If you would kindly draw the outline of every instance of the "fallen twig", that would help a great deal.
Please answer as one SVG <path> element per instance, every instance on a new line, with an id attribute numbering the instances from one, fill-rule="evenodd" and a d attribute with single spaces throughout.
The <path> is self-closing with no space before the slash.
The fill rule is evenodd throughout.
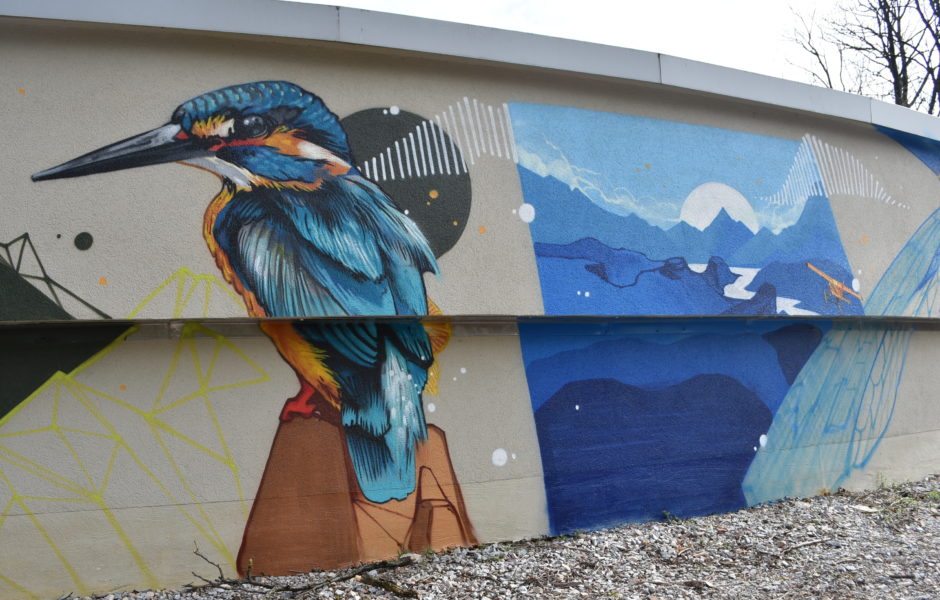
<path id="1" fill-rule="evenodd" d="M 831 541 L 831 538 L 822 538 L 820 539 L 812 540 L 791 546 L 783 550 L 779 555 L 781 557 L 795 550 L 805 547 L 826 542 Z"/>
<path id="2" fill-rule="evenodd" d="M 367 572 L 357 577 L 358 580 L 369 585 L 389 591 L 400 597 L 407 598 L 419 598 L 418 593 L 413 590 L 404 588 L 388 580 L 370 576 Z"/>
<path id="3" fill-rule="evenodd" d="M 211 565 L 215 566 L 218 571 L 220 580 L 225 578 L 223 570 L 219 564 L 211 560 L 204 555 L 199 551 L 198 545 L 194 539 L 194 554 L 202 559 Z M 206 580 L 194 573 L 192 573 L 201 579 Z"/>

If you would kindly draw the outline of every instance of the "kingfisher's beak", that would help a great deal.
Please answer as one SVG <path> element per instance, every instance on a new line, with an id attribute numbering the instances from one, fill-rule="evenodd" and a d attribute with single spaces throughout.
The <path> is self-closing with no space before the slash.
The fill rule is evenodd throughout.
<path id="1" fill-rule="evenodd" d="M 137 167 L 185 160 L 193 158 L 213 155 L 201 140 L 190 138 L 178 139 L 181 127 L 175 124 L 168 124 L 156 129 L 101 148 L 59 165 L 32 175 L 34 181 L 73 177 Z"/>

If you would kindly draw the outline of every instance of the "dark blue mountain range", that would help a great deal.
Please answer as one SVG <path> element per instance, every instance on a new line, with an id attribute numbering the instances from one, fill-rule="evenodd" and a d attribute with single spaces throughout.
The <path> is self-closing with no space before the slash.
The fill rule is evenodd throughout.
<path id="1" fill-rule="evenodd" d="M 553 533 L 613 525 L 628 520 L 662 519 L 667 514 L 684 517 L 738 509 L 747 505 L 740 484 L 759 444 L 759 437 L 768 430 L 773 416 L 755 394 L 733 378 L 723 375 L 698 375 L 678 384 L 657 390 L 647 390 L 611 379 L 583 379 L 566 384 L 535 413 Z"/>
<path id="2" fill-rule="evenodd" d="M 751 300 L 736 300 L 724 296 L 724 287 L 737 279 L 720 257 L 710 257 L 704 272 L 693 272 L 683 258 L 675 257 L 657 261 L 651 260 L 641 253 L 621 248 L 614 249 L 593 238 L 586 238 L 566 245 L 549 244 L 536 242 L 534 246 L 542 287 L 543 303 L 548 314 L 636 314 L 659 315 L 716 314 L 761 314 L 772 315 L 776 313 L 776 292 L 772 284 L 765 284 Z"/>
<path id="3" fill-rule="evenodd" d="M 603 209 L 581 192 L 550 176 L 542 177 L 520 166 L 519 171 L 525 198 L 536 210 L 536 218 L 531 224 L 534 240 L 542 243 L 567 244 L 582 238 L 591 237 L 612 248 L 626 248 L 642 253 L 653 261 L 682 256 L 688 263 L 705 263 L 711 256 L 719 256 L 735 267 L 762 267 L 772 262 L 800 262 L 806 257 L 823 258 L 849 269 L 828 200 L 822 196 L 809 197 L 798 222 L 776 234 L 761 228 L 756 235 L 722 209 L 709 226 L 701 231 L 682 221 L 666 231 L 633 214 L 622 215 Z"/>
<path id="4" fill-rule="evenodd" d="M 824 314 L 862 314 L 860 301 L 837 304 L 825 301 L 828 282 L 808 269 L 804 263 L 811 262 L 839 281 L 851 282 L 851 269 L 842 247 L 828 200 L 821 195 L 808 198 L 798 222 L 776 234 L 761 228 L 756 235 L 722 209 L 703 232 L 682 221 L 666 231 L 633 214 L 622 215 L 600 208 L 587 196 L 552 177 L 543 177 L 519 166 L 520 176 L 526 200 L 536 207 L 536 218 L 531 224 L 545 307 L 548 314 L 694 315 L 715 314 L 777 314 L 776 295 L 801 300 L 800 307 Z M 756 297 L 743 301 L 724 297 L 724 287 L 737 278 L 727 265 L 763 269 L 749 287 Z M 687 264 L 708 262 L 710 267 L 703 274 L 692 271 Z"/>

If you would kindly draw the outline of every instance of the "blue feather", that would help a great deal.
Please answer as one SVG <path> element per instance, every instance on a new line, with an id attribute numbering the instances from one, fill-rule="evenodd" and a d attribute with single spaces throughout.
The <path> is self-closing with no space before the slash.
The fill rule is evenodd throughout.
<path id="1" fill-rule="evenodd" d="M 376 186 L 356 175 L 323 180 L 317 192 L 259 189 L 239 192 L 220 213 L 212 230 L 242 283 L 253 292 L 269 317 L 427 314 L 427 302 L 422 272 L 437 272 L 436 260 L 421 232 Z M 353 466 L 364 495 L 374 503 L 405 498 L 415 487 L 415 445 L 427 436 L 421 396 L 433 358 L 430 340 L 420 322 L 377 324 L 373 322 L 335 323 L 295 323 L 294 329 L 313 346 L 327 353 L 325 361 L 340 387 L 342 421 Z"/>

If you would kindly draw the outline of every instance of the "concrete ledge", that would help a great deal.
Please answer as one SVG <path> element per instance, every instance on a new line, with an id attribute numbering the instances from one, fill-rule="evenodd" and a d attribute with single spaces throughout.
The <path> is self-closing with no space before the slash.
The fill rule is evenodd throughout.
<path id="1" fill-rule="evenodd" d="M 157 3 L 140 0 L 98 0 L 89 3 L 70 0 L 0 0 L 0 15 L 271 36 L 340 42 L 553 69 L 666 85 L 878 125 L 940 140 L 940 122 L 937 118 L 890 104 L 843 92 L 654 53 L 524 33 L 363 10 L 276 0 L 162 0 Z"/>
<path id="2" fill-rule="evenodd" d="M 865 122 L 871 122 L 871 100 L 861 96 L 772 77 L 669 56 L 660 56 L 662 84 L 728 96 L 784 107 Z"/>

